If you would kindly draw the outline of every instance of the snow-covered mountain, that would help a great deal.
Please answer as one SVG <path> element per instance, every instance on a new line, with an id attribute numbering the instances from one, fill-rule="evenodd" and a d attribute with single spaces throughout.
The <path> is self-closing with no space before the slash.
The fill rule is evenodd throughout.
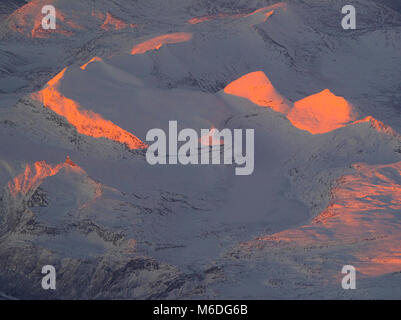
<path id="1" fill-rule="evenodd" d="M 337 0 L 307 1 L 223 1 L 179 0 L 115 1 L 33 0 L 24 5 L 11 2 L 6 8 L 14 8 L 0 24 L 0 233 L 0 296 L 20 298 L 202 298 L 400 298 L 401 253 L 398 247 L 401 205 L 401 64 L 401 14 L 395 1 L 353 0 L 357 13 L 357 30 L 343 30 L 341 9 L 348 1 Z M 178 121 L 179 128 L 255 129 L 255 170 L 251 176 L 235 176 L 234 165 L 149 165 L 146 160 L 146 133 L 154 127 L 168 131 L 169 119 Z M 41 7 L 49 2 L 57 8 L 57 30 L 41 29 Z M 357 291 L 341 289 L 341 267 L 353 264 L 357 270 Z M 51 264 L 57 269 L 57 290 L 41 289 L 42 266 Z M 214 147 L 202 146 L 198 153 L 209 153 Z"/>

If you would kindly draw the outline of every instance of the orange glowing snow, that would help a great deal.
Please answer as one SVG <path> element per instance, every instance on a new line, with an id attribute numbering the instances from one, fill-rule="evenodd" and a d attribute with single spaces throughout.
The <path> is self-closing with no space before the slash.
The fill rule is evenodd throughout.
<path id="1" fill-rule="evenodd" d="M 105 19 L 105 15 L 102 12 L 98 11 L 92 11 L 91 15 L 94 17 L 96 17 L 98 19 L 103 21 Z"/>
<path id="2" fill-rule="evenodd" d="M 78 103 L 62 95 L 58 90 L 60 80 L 63 78 L 66 68 L 47 83 L 44 89 L 35 94 L 33 94 L 31 98 L 41 101 L 45 107 L 50 109 L 67 119 L 69 123 L 75 127 L 79 133 L 97 138 L 105 138 L 125 144 L 131 149 L 140 149 L 148 146 L 132 134 L 119 127 L 110 121 L 104 119 L 98 114 L 89 110 L 83 110 Z"/>
<path id="3" fill-rule="evenodd" d="M 282 9 L 285 11 L 287 10 L 287 6 L 285 3 L 281 2 L 279 3 L 258 9 L 247 15 L 245 16 L 249 16 L 254 15 L 260 13 L 265 13 L 265 17 L 266 15 L 267 17 L 274 13 L 274 10 L 277 9 Z M 267 13 L 265 12 L 268 11 Z"/>
<path id="4" fill-rule="evenodd" d="M 43 29 L 41 24 L 44 16 L 41 12 L 42 7 L 54 3 L 54 0 L 33 0 L 15 11 L 8 18 L 9 27 L 14 31 L 34 38 L 48 38 L 54 34 L 59 34 L 70 37 L 74 34 L 73 29 L 82 29 L 84 28 L 75 23 L 71 19 L 67 19 L 63 13 L 56 8 L 56 30 L 49 29 L 47 30 Z"/>
<path id="5" fill-rule="evenodd" d="M 391 126 L 386 125 L 382 122 L 376 119 L 371 116 L 366 117 L 366 118 L 353 122 L 353 124 L 364 123 L 364 122 L 369 123 L 370 123 L 371 127 L 375 128 L 377 131 L 397 137 L 400 135 L 390 127 Z"/>
<path id="6" fill-rule="evenodd" d="M 356 119 L 351 106 L 344 98 L 336 96 L 327 89 L 319 93 L 307 97 L 294 103 L 294 107 L 287 115 L 288 118 L 294 126 L 300 129 L 306 130 L 313 134 L 319 134 L 329 132 L 344 126 Z"/>
<path id="7" fill-rule="evenodd" d="M 92 11 L 91 15 L 96 18 L 102 21 L 101 29 L 108 31 L 115 30 L 121 30 L 126 28 L 129 26 L 130 28 L 134 28 L 138 27 L 138 25 L 133 23 L 129 24 L 122 20 L 113 16 L 113 15 L 108 12 L 105 14 L 99 11 Z"/>
<path id="8" fill-rule="evenodd" d="M 105 21 L 101 27 L 104 30 L 110 30 L 114 28 L 116 30 L 120 30 L 125 28 L 129 25 L 128 24 L 121 20 L 113 16 L 108 12 L 107 12 Z"/>
<path id="9" fill-rule="evenodd" d="M 208 16 L 196 17 L 192 18 L 187 21 L 190 24 L 197 24 L 221 18 L 230 17 L 232 17 L 233 16 L 229 14 L 225 14 L 221 13 L 223 14 L 210 15 Z"/>
<path id="10" fill-rule="evenodd" d="M 12 13 L 9 18 L 9 26 L 13 31 L 21 33 L 25 33 L 27 28 L 29 28 L 28 24 L 36 24 L 42 19 L 35 19 L 41 13 L 40 10 L 45 3 L 45 1 L 38 0 L 34 0 L 29 2 Z M 36 27 L 34 25 L 33 29 Z M 32 32 L 32 29 L 29 31 Z"/>
<path id="11" fill-rule="evenodd" d="M 56 175 L 65 164 L 63 163 L 59 164 L 55 166 L 48 164 L 44 161 L 40 161 L 33 164 L 34 165 L 27 164 L 24 172 L 17 176 L 11 181 L 7 184 L 11 195 L 15 197 L 19 194 L 25 195 L 31 190 L 39 186 L 45 178 L 51 176 Z"/>
<path id="12" fill-rule="evenodd" d="M 356 256 L 359 261 L 355 266 L 359 272 L 366 276 L 378 276 L 390 273 L 399 272 L 401 269 L 401 246 L 394 243 L 388 243 L 386 247 L 372 248 L 369 250 L 369 254 L 363 253 L 358 253 Z"/>
<path id="13" fill-rule="evenodd" d="M 227 85 L 224 90 L 225 93 L 248 99 L 252 102 L 260 106 L 269 107 L 278 112 L 284 113 L 290 121 L 292 125 L 300 129 L 305 130 L 313 134 L 320 134 L 329 132 L 352 123 L 356 119 L 356 115 L 351 104 L 341 97 L 335 95 L 327 89 L 319 93 L 307 97 L 292 104 L 276 91 L 273 85 L 263 72 L 257 71 L 245 75 Z"/>
<path id="14" fill-rule="evenodd" d="M 14 177 L 8 184 L 8 189 L 12 197 L 17 198 L 21 196 L 24 197 L 38 188 L 46 178 L 56 175 L 62 170 L 70 173 L 83 174 L 87 174 L 84 170 L 76 164 L 67 155 L 66 162 L 55 165 L 48 164 L 46 161 L 40 161 L 36 162 L 32 165 L 26 164 L 24 172 Z M 100 184 L 88 178 L 87 182 L 93 185 L 94 197 L 80 206 L 79 210 L 89 205 L 103 194 L 102 189 Z"/>
<path id="15" fill-rule="evenodd" d="M 401 162 L 391 164 L 378 165 L 355 164 L 353 167 L 356 172 L 342 177 L 337 187 L 332 190 L 332 203 L 310 223 L 298 228 L 284 231 L 270 236 L 258 238 L 263 241 L 309 247 L 318 246 L 342 246 L 342 251 L 349 256 L 347 261 L 356 267 L 358 271 L 367 276 L 376 276 L 401 270 L 401 237 L 399 231 L 400 226 L 401 198 Z M 358 249 L 356 244 L 361 244 L 363 249 Z"/>
<path id="16" fill-rule="evenodd" d="M 273 15 L 274 11 L 270 11 L 266 13 L 265 12 L 265 16 L 264 21 L 266 22 L 268 18 L 272 15 Z"/>
<path id="17" fill-rule="evenodd" d="M 52 32 L 55 33 L 63 35 L 69 37 L 73 35 L 74 34 L 72 31 L 63 29 L 64 28 L 60 28 L 53 30 L 47 30 L 43 29 L 41 24 L 41 20 L 39 20 L 35 19 L 34 25 L 31 31 L 31 37 L 34 38 L 41 38 L 43 39 L 48 38 L 51 36 Z M 60 12 L 57 17 L 62 21 L 64 21 L 64 19 Z"/>
<path id="18" fill-rule="evenodd" d="M 264 17 L 264 21 L 268 21 L 266 20 L 274 13 L 276 9 L 281 9 L 286 10 L 287 7 L 285 3 L 277 3 L 277 4 L 261 8 L 247 14 L 244 13 L 234 14 L 223 13 L 219 14 L 211 15 L 196 17 L 187 20 L 187 23 L 192 24 L 192 25 L 201 23 L 214 20 L 228 18 L 240 18 L 249 17 L 259 13 L 263 13 Z"/>
<path id="19" fill-rule="evenodd" d="M 103 60 L 99 57 L 95 57 L 93 58 L 86 63 L 80 67 L 83 70 L 85 70 L 88 65 L 93 62 L 97 62 L 95 61 L 99 62 Z"/>
<path id="20" fill-rule="evenodd" d="M 148 51 L 153 50 L 158 50 L 162 45 L 169 44 L 184 42 L 188 41 L 193 38 L 191 33 L 177 32 L 179 33 L 172 33 L 159 36 L 143 42 L 137 45 L 131 50 L 131 54 L 133 55 L 138 54 L 142 54 Z"/>
<path id="21" fill-rule="evenodd" d="M 247 74 L 232 82 L 223 89 L 225 93 L 248 99 L 259 106 L 269 107 L 278 112 L 286 113 L 290 107 L 286 101 L 275 89 L 270 81 L 262 71 L 258 71 Z"/>
<path id="22" fill-rule="evenodd" d="M 214 126 L 212 126 L 209 132 L 210 133 L 199 138 L 200 143 L 205 146 L 209 146 L 220 145 L 224 144 L 224 139 L 220 139 L 216 138 L 217 130 Z"/>

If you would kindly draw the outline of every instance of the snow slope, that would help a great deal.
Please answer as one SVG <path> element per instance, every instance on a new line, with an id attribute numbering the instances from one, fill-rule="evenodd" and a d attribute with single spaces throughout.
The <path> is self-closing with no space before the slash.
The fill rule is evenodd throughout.
<path id="1" fill-rule="evenodd" d="M 399 231 L 401 155 L 400 86 L 401 14 L 377 1 L 354 1 L 358 9 L 358 31 L 345 32 L 340 26 L 342 1 L 183 1 L 97 1 L 53 0 L 61 19 L 56 33 L 43 32 L 38 25 L 42 0 L 34 0 L 10 14 L 0 25 L 0 291 L 4 297 L 27 298 L 133 298 L 140 299 L 179 298 L 400 298 L 400 270 Z M 235 176 L 234 165 L 149 165 L 146 161 L 146 133 L 154 127 L 168 131 L 168 121 L 176 120 L 180 129 L 255 129 L 255 172 L 249 176 Z M 58 290 L 51 292 L 40 289 L 42 265 L 53 264 L 58 272 Z M 351 292 L 341 289 L 341 267 L 350 264 L 358 269 L 357 290 Z M 202 137 L 198 152 L 209 153 L 221 143 Z"/>

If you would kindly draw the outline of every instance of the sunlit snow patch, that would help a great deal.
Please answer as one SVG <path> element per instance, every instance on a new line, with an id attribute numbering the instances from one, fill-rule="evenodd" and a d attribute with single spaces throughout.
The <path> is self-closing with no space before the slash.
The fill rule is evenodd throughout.
<path id="1" fill-rule="evenodd" d="M 41 101 L 44 105 L 66 119 L 76 128 L 79 133 L 97 138 L 101 138 L 101 137 L 125 144 L 131 149 L 140 149 L 145 148 L 148 146 L 137 138 L 137 137 L 121 128 L 110 121 L 105 119 L 100 115 L 90 110 L 85 110 L 75 101 L 64 96 L 59 90 L 60 82 L 64 76 L 66 68 L 48 82 L 44 89 L 32 95 L 33 99 Z"/>

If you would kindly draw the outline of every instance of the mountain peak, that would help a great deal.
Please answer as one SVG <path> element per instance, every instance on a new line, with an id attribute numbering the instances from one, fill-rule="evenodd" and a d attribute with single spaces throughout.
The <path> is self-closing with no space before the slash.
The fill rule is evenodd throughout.
<path id="1" fill-rule="evenodd" d="M 259 106 L 269 107 L 276 111 L 284 113 L 288 111 L 290 107 L 288 101 L 276 90 L 271 82 L 265 74 L 261 71 L 256 71 L 245 75 L 227 85 L 224 89 L 225 93 L 248 99 Z"/>

